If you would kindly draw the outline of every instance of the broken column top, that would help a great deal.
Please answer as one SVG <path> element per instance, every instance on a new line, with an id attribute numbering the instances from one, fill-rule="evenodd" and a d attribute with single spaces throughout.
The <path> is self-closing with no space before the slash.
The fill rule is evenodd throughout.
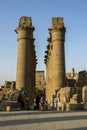
<path id="1" fill-rule="evenodd" d="M 64 24 L 63 19 L 62 17 L 53 17 L 52 19 L 52 23 L 51 28 L 64 28 Z"/>
<path id="2" fill-rule="evenodd" d="M 27 17 L 23 16 L 24 17 L 21 17 L 19 21 L 19 25 L 15 31 L 17 32 L 19 29 L 33 29 L 34 31 L 34 27 L 32 25 L 32 21 L 31 17 Z"/>
<path id="3" fill-rule="evenodd" d="M 27 27 L 28 26 L 32 26 L 32 22 L 31 17 L 23 17 L 25 16 L 21 17 L 19 23 L 19 27 L 22 26 Z"/>

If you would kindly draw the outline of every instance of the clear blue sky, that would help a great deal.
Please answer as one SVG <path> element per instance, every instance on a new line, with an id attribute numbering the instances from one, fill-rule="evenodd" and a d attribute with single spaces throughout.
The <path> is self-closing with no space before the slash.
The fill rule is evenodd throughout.
<path id="1" fill-rule="evenodd" d="M 37 70 L 45 70 L 44 57 L 47 44 L 48 44 L 47 39 L 49 36 L 48 28 L 50 27 L 52 19 L 52 17 L 63 17 L 66 28 L 65 50 L 66 64 L 66 70 L 67 72 L 71 71 L 72 68 L 75 68 L 76 72 L 83 70 L 87 70 L 87 0 L 0 0 L 0 85 L 4 83 L 4 81 L 8 80 L 11 81 L 16 80 L 16 74 L 17 54 L 17 49 L 18 45 L 17 40 L 17 35 L 14 31 L 18 25 L 20 17 L 23 16 L 28 16 L 32 18 L 32 23 L 35 28 L 34 35 L 36 48 L 36 53 L 38 61 Z"/>

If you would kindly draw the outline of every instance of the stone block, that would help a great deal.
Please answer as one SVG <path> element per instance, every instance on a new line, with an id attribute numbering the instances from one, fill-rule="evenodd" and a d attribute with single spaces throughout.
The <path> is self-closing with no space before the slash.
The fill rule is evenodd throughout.
<path id="1" fill-rule="evenodd" d="M 71 111 L 72 110 L 84 110 L 84 105 L 80 103 L 76 104 L 70 104 Z"/>

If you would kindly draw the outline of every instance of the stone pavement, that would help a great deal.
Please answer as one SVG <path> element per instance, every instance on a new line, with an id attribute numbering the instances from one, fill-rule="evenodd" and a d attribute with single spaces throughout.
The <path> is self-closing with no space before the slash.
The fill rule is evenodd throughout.
<path id="1" fill-rule="evenodd" d="M 0 130 L 87 130 L 87 110 L 83 110 L 85 111 L 72 111 L 68 112 L 64 111 L 65 112 L 48 111 L 18 111 L 4 112 L 0 111 Z"/>

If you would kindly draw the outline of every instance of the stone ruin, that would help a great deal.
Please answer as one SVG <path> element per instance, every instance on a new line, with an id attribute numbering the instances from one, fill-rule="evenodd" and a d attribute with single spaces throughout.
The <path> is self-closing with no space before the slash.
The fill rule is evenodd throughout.
<path id="1" fill-rule="evenodd" d="M 7 109 L 8 107 L 9 106 L 11 110 L 20 110 L 21 108 L 20 104 L 18 103 L 17 99 L 20 93 L 22 94 L 23 93 L 27 94 L 26 93 L 23 89 L 22 91 L 17 90 L 15 86 L 16 86 L 16 82 L 15 81 L 9 82 L 11 81 L 5 81 L 5 83 L 2 87 L 1 85 L 0 94 L 0 110 L 3 111 Z M 29 100 L 27 96 L 26 94 L 24 98 L 26 98 L 24 100 L 28 101 Z M 25 103 L 25 109 L 24 107 L 25 110 L 29 109 L 27 105 L 26 107 L 26 101 Z"/>
<path id="2" fill-rule="evenodd" d="M 63 18 L 58 17 L 58 18 L 53 17 L 52 20 L 52 24 L 50 28 L 47 30 L 49 30 L 49 34 L 48 43 L 47 49 L 44 61 L 45 61 L 46 67 L 46 88 L 45 90 L 47 99 L 49 104 L 51 105 L 52 101 L 52 96 L 56 94 L 55 93 L 57 94 L 57 98 L 59 99 L 57 108 L 58 112 L 60 110 L 71 110 L 84 109 L 87 105 L 87 86 L 85 86 L 83 80 L 84 74 L 86 75 L 84 80 L 87 84 L 87 73 L 85 72 L 80 72 L 83 73 L 81 77 L 79 72 L 79 81 L 77 86 L 75 86 L 71 85 L 74 87 L 68 86 L 65 87 L 67 81 L 71 82 L 71 80 L 76 82 L 74 73 L 72 73 L 73 79 L 67 79 L 65 70 L 65 50 L 64 46 L 65 38 L 66 28 L 64 25 Z M 31 17 L 21 17 L 19 23 L 18 27 L 15 30 L 18 36 L 18 53 L 17 68 L 16 83 L 16 87 L 14 82 L 11 83 L 7 81 L 4 87 L 3 91 L 4 92 L 0 91 L 0 101 L 5 100 L 3 101 L 7 101 L 8 100 L 10 104 L 12 102 L 9 101 L 14 101 L 15 103 L 18 94 L 24 89 L 24 93 L 26 90 L 31 96 L 33 102 L 33 96 L 35 93 L 35 71 L 37 62 L 35 49 L 34 40 L 35 40 L 33 36 L 34 26 L 32 26 L 32 22 Z"/>
<path id="3" fill-rule="evenodd" d="M 86 108 L 87 108 L 87 86 L 84 86 L 83 85 L 82 90 L 80 94 L 82 95 L 82 99 L 83 100 L 79 101 L 79 93 L 78 95 L 75 91 L 74 94 L 72 89 L 73 88 L 71 88 L 67 86 L 68 87 L 64 87 L 59 90 L 57 94 L 58 101 L 57 110 L 60 111 L 61 110 L 62 111 L 67 110 L 65 111 L 74 110 L 82 110 Z"/>

